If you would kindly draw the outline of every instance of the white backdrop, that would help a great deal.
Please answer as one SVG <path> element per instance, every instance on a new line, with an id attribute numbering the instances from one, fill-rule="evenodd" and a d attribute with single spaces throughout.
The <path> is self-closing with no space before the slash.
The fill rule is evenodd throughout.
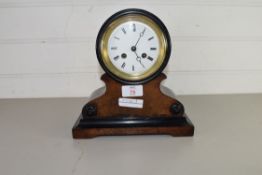
<path id="1" fill-rule="evenodd" d="M 31 1 L 23 0 L 0 0 L 0 98 L 47 97 L 64 97 L 89 96 L 92 91 L 103 85 L 99 78 L 103 71 L 98 64 L 95 52 L 95 39 L 101 25 L 109 16 L 119 10 L 132 7 L 145 9 L 152 12 L 162 19 L 169 30 L 173 44 L 171 59 L 165 71 L 169 78 L 163 83 L 174 90 L 176 94 L 208 94 L 231 93 L 251 93 L 262 92 L 262 1 L 252 0 L 215 0 L 211 1 L 205 0 L 123 0 L 38 0 Z"/>

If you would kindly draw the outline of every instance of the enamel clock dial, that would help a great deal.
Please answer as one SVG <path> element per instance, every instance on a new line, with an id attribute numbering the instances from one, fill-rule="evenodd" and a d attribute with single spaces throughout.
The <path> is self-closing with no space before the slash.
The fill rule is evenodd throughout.
<path id="1" fill-rule="evenodd" d="M 159 18 L 147 11 L 139 9 L 127 9 L 116 13 L 107 20 L 100 29 L 97 39 L 96 46 L 97 57 L 103 69 L 114 79 L 125 84 L 138 84 L 145 83 L 151 80 L 161 73 L 165 67 L 168 61 L 170 55 L 171 49 L 170 37 L 166 28 Z"/>

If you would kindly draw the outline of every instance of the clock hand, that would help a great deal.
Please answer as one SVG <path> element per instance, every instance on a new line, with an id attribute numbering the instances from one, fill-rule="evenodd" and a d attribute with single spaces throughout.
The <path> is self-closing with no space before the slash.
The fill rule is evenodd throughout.
<path id="1" fill-rule="evenodd" d="M 141 38 L 141 36 L 142 38 L 146 30 L 146 28 L 144 28 L 144 29 L 139 35 L 139 37 L 135 45 L 134 46 L 136 47 Z"/>
<path id="2" fill-rule="evenodd" d="M 140 58 L 137 53 L 134 51 L 135 55 L 136 53 L 137 58 L 136 59 L 143 67 L 144 69 L 145 67 L 142 62 L 141 60 L 141 56 Z"/>
<path id="3" fill-rule="evenodd" d="M 145 67 L 142 62 L 141 59 L 141 57 L 138 57 L 136 58 L 139 63 L 143 66 L 144 69 Z"/>

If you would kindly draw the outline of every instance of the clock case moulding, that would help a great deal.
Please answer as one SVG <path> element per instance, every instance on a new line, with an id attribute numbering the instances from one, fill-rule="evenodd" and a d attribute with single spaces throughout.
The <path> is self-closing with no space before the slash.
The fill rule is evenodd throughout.
<path id="1" fill-rule="evenodd" d="M 81 113 L 72 130 L 73 138 L 79 139 L 80 138 L 91 138 L 99 136 L 126 135 L 148 135 L 155 134 L 159 135 L 186 136 L 193 136 L 194 132 L 194 126 L 185 113 L 183 104 L 178 101 L 171 90 L 161 85 L 162 80 L 166 79 L 166 74 L 161 73 L 168 61 L 171 50 L 170 38 L 167 30 L 161 20 L 149 12 L 139 9 L 127 9 L 117 13 L 112 16 L 105 22 L 100 31 L 97 38 L 97 43 L 108 21 L 111 21 L 123 14 L 134 13 L 149 16 L 158 23 L 166 34 L 168 43 L 168 47 L 165 61 L 158 71 L 151 76 L 138 82 L 139 81 L 134 82 L 126 81 L 117 77 L 110 72 L 101 61 L 101 56 L 97 46 L 97 54 L 100 64 L 106 72 L 101 78 L 105 83 L 105 87 L 96 90 L 90 97 L 88 102 L 84 106 Z M 143 84 L 143 97 L 129 97 L 143 100 L 143 108 L 136 108 L 120 107 L 118 103 L 119 98 L 122 98 L 122 86 L 129 84 Z"/>

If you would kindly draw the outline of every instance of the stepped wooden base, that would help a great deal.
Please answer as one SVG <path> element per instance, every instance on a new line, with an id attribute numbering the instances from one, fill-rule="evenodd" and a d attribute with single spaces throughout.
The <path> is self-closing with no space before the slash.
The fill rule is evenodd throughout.
<path id="1" fill-rule="evenodd" d="M 124 135 L 135 135 L 162 134 L 176 136 L 192 136 L 194 133 L 194 126 L 185 114 L 183 104 L 177 100 L 171 90 L 160 85 L 161 81 L 167 77 L 163 74 L 160 74 L 159 76 L 143 85 L 143 96 L 139 97 L 131 97 L 129 98 L 139 99 L 144 101 L 142 108 L 131 108 L 119 106 L 118 99 L 122 97 L 121 89 L 123 85 L 109 77 L 106 73 L 102 77 L 102 79 L 106 84 L 105 88 L 101 88 L 95 91 L 91 97 L 89 102 L 83 107 L 82 112 L 72 130 L 73 138 L 91 138 L 99 136 Z"/>
<path id="2" fill-rule="evenodd" d="M 84 119 L 81 115 L 73 128 L 73 138 L 91 138 L 100 136 L 131 135 L 160 135 L 183 136 L 193 136 L 194 132 L 194 127 L 189 118 L 185 116 L 181 117 L 152 117 L 148 118 L 142 117 L 136 118 L 132 117 L 110 118 L 104 119 L 96 118 Z"/>

